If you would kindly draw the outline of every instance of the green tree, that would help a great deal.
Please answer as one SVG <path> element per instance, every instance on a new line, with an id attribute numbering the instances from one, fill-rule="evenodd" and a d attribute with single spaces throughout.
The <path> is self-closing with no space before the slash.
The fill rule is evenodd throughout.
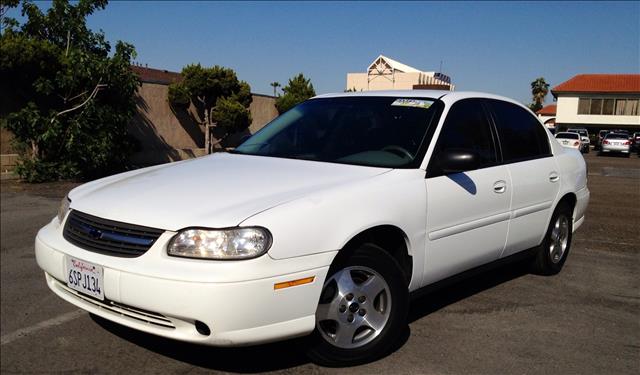
<path id="1" fill-rule="evenodd" d="M 111 47 L 102 32 L 93 32 L 86 27 L 86 17 L 106 6 L 106 0 L 82 0 L 72 5 L 66 0 L 55 0 L 45 14 L 31 1 L 22 1 L 22 13 L 27 17 L 23 25 L 13 19 L 4 18 L 0 44 L 0 112 L 5 127 L 14 134 L 16 145 L 21 155 L 16 171 L 24 180 L 32 182 L 70 178 L 88 179 L 110 174 L 123 170 L 133 146 L 127 134 L 127 125 L 136 112 L 135 94 L 140 82 L 130 68 L 130 61 L 136 55 L 132 45 L 118 41 L 111 56 Z"/>
<path id="2" fill-rule="evenodd" d="M 279 87 L 281 86 L 279 82 L 274 82 L 270 83 L 270 87 L 271 85 L 273 88 L 273 96 L 276 97 L 277 95 L 277 90 L 276 92 L 277 87 Z"/>
<path id="3" fill-rule="evenodd" d="M 21 0 L 0 0 L 0 18 L 2 21 L 2 28 L 9 27 L 13 27 L 17 26 L 14 19 L 10 18 L 5 18 L 6 13 L 11 8 L 17 7 Z M 5 23 L 5 19 L 8 21 L 8 23 Z"/>
<path id="4" fill-rule="evenodd" d="M 531 82 L 532 101 L 533 100 L 529 107 L 533 112 L 535 112 L 543 108 L 543 104 L 547 95 L 549 91 L 549 85 L 542 76 Z"/>
<path id="5" fill-rule="evenodd" d="M 301 73 L 288 80 L 288 85 L 282 89 L 284 94 L 276 99 L 276 107 L 279 113 L 281 114 L 287 111 L 296 105 L 316 95 L 313 86 L 310 81 L 310 79 L 305 78 L 303 74 Z"/>
<path id="6" fill-rule="evenodd" d="M 236 73 L 231 69 L 222 67 L 217 65 L 209 68 L 203 67 L 199 64 L 186 65 L 182 70 L 182 80 L 169 86 L 168 99 L 171 105 L 177 110 L 187 110 L 189 106 L 193 104 L 198 116 L 196 120 L 206 127 L 215 126 L 224 133 L 219 140 L 221 141 L 229 134 L 246 129 L 252 120 L 248 108 L 252 101 L 250 86 L 245 82 L 238 79 Z"/>

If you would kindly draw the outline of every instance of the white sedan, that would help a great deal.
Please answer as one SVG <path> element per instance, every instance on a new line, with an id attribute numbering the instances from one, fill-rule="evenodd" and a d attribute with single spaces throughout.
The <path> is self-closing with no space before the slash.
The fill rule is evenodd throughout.
<path id="1" fill-rule="evenodd" d="M 582 141 L 579 133 L 571 132 L 560 132 L 555 135 L 556 140 L 564 147 L 580 150 Z"/>
<path id="2" fill-rule="evenodd" d="M 530 255 L 534 272 L 550 275 L 560 271 L 568 256 L 573 232 L 583 223 L 589 198 L 585 162 L 579 151 L 562 148 L 529 110 L 510 99 L 487 94 L 443 91 L 391 91 L 324 95 L 309 99 L 276 119 L 231 152 L 126 172 L 78 186 L 62 202 L 58 216 L 38 232 L 35 244 L 36 257 L 51 290 L 63 299 L 94 314 L 135 329 L 178 340 L 220 346 L 248 345 L 308 335 L 308 355 L 320 364 L 343 365 L 372 360 L 385 354 L 403 331 L 409 306 L 409 293 L 479 267 Z"/>

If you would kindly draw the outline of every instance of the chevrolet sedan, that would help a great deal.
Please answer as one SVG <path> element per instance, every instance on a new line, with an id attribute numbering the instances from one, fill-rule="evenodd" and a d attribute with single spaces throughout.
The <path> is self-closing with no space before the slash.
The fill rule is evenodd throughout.
<path id="1" fill-rule="evenodd" d="M 61 203 L 58 215 L 38 233 L 35 243 L 36 257 L 50 289 L 61 298 L 89 312 L 130 328 L 178 340 L 217 346 L 251 345 L 306 335 L 308 356 L 320 364 L 345 365 L 373 360 L 385 354 L 403 331 L 409 306 L 409 293 L 469 270 L 528 256 L 534 272 L 551 276 L 562 269 L 571 248 L 572 233 L 583 223 L 589 198 L 585 162 L 579 151 L 562 147 L 528 109 L 512 100 L 488 94 L 424 90 L 329 94 L 315 97 L 284 113 L 232 151 L 191 160 L 135 170 L 94 181 L 73 189 Z"/>
<path id="2" fill-rule="evenodd" d="M 612 153 L 620 153 L 626 155 L 628 158 L 630 155 L 631 142 L 626 134 L 616 133 L 609 133 L 604 137 L 599 154 Z"/>

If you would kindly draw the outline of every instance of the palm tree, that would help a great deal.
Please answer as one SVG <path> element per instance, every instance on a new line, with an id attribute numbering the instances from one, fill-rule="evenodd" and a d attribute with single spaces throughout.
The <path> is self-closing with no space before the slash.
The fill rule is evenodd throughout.
<path id="1" fill-rule="evenodd" d="M 273 83 L 269 83 L 271 84 L 269 85 L 273 87 L 273 91 L 274 93 L 273 95 L 275 98 L 276 94 L 276 90 L 278 86 L 279 88 L 281 86 L 280 83 L 276 82 L 271 82 Z"/>
<path id="2" fill-rule="evenodd" d="M 542 76 L 531 82 L 531 88 L 533 103 L 531 103 L 530 107 L 534 112 L 542 108 L 545 98 L 549 92 L 549 85 Z"/>

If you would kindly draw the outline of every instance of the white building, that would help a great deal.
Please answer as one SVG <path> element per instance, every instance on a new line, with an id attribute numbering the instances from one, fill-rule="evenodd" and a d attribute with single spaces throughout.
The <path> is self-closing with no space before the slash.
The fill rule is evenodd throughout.
<path id="1" fill-rule="evenodd" d="M 428 89 L 449 90 L 453 91 L 454 87 L 451 83 L 451 78 L 445 74 L 434 72 L 424 72 L 412 67 L 382 55 L 380 55 L 371 63 L 365 73 L 347 73 L 347 90 L 363 91 L 384 90 L 393 90 Z"/>
<path id="2" fill-rule="evenodd" d="M 580 74 L 553 88 L 551 92 L 557 100 L 557 107 L 555 123 L 557 129 L 563 130 L 572 127 L 583 127 L 594 133 L 602 129 L 627 129 L 631 132 L 640 131 L 640 74 Z"/>

